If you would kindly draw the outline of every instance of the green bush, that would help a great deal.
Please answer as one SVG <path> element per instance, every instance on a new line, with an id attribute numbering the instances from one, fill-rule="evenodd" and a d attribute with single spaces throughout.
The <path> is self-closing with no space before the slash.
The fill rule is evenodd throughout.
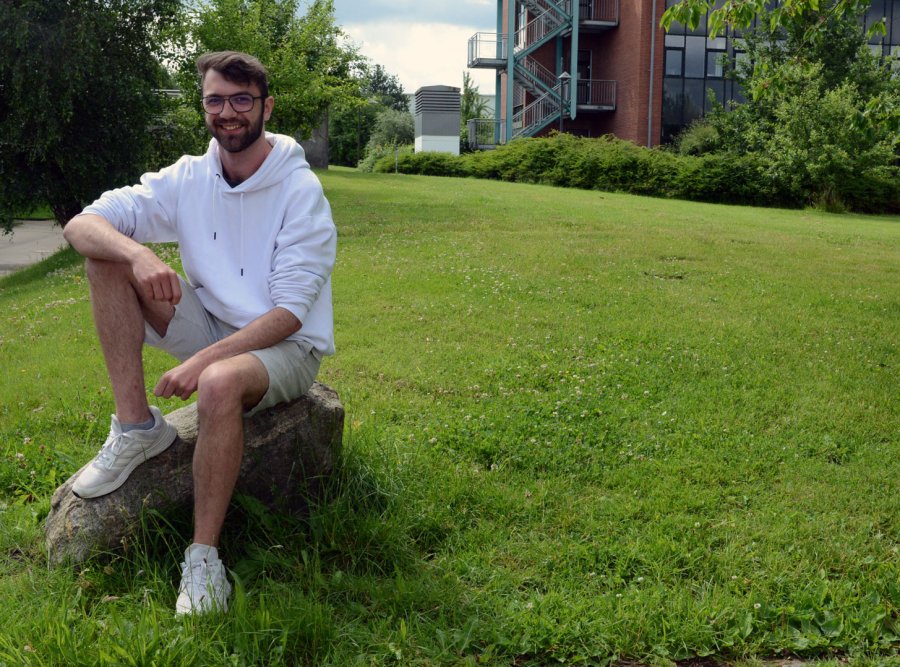
<path id="1" fill-rule="evenodd" d="M 839 190 L 840 197 L 846 206 L 855 211 L 871 213 L 880 213 L 887 212 L 896 213 L 900 212 L 900 166 L 884 166 L 869 169 L 857 174 L 851 174 L 843 181 Z"/>
<path id="2" fill-rule="evenodd" d="M 693 123 L 683 130 L 675 140 L 674 148 L 679 155 L 691 155 L 698 156 L 714 152 L 720 145 L 719 133 L 714 124 L 701 120 Z"/>
<path id="3" fill-rule="evenodd" d="M 166 99 L 164 113 L 147 129 L 153 138 L 144 167 L 145 171 L 156 171 L 175 162 L 183 155 L 201 155 L 206 152 L 209 142 L 209 135 L 200 112 L 196 109 L 187 105 L 180 99 L 172 100 Z"/>
<path id="4" fill-rule="evenodd" d="M 366 147 L 364 158 L 358 163 L 358 170 L 365 172 L 371 172 L 375 171 L 375 165 L 390 158 L 391 167 L 388 171 L 393 171 L 394 161 L 399 152 L 400 156 L 412 154 L 414 150 L 414 146 L 410 145 L 403 145 L 399 146 L 394 144 L 380 145 L 371 144 Z"/>
<path id="5" fill-rule="evenodd" d="M 783 184 L 772 179 L 767 170 L 767 164 L 758 154 L 734 155 L 723 153 L 715 153 L 701 156 L 682 156 L 677 158 L 678 168 L 677 179 L 672 193 L 674 197 L 699 201 L 766 206 L 799 206 L 803 200 Z"/>
<path id="6" fill-rule="evenodd" d="M 374 172 L 387 173 L 397 170 L 401 173 L 435 176 L 465 176 L 469 174 L 465 164 L 465 158 L 448 153 L 436 152 L 426 152 L 414 153 L 408 150 L 397 157 L 393 153 L 378 160 L 374 165 Z"/>
<path id="7" fill-rule="evenodd" d="M 900 210 L 900 182 L 898 169 L 877 164 L 884 157 L 864 153 L 851 156 L 848 145 L 832 140 L 828 145 L 845 160 L 798 139 L 801 134 L 793 123 L 784 123 L 782 150 L 777 159 L 758 152 L 739 154 L 720 152 L 701 155 L 681 155 L 670 150 L 650 149 L 610 136 L 591 139 L 555 133 L 548 137 L 518 139 L 494 150 L 456 156 L 439 153 L 400 154 L 396 169 L 403 173 L 445 176 L 464 176 L 586 189 L 592 189 L 711 202 L 765 206 L 799 207 L 811 202 L 833 210 L 848 207 L 858 211 L 879 212 Z M 390 172 L 395 170 L 395 157 L 392 149 L 371 162 L 375 171 Z M 836 100 L 834 105 L 846 111 Z"/>

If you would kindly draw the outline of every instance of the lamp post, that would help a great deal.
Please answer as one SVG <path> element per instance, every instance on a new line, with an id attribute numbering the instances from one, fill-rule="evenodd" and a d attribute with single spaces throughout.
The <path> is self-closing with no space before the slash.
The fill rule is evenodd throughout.
<path id="1" fill-rule="evenodd" d="M 560 99 L 560 113 L 559 130 L 562 134 L 564 125 L 565 106 L 568 95 L 571 76 L 565 71 L 558 76 L 559 83 Z"/>

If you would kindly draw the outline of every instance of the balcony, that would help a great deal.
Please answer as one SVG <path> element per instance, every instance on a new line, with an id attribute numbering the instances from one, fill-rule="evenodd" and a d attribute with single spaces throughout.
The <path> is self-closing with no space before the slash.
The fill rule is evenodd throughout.
<path id="1" fill-rule="evenodd" d="M 477 33 L 468 41 L 468 68 L 477 68 L 502 69 L 507 66 L 508 40 L 506 35 L 491 33 Z"/>
<path id="2" fill-rule="evenodd" d="M 506 143 L 506 126 L 501 120 L 485 119 L 471 119 L 467 121 L 467 141 L 470 148 L 474 150 L 489 150 Z"/>
<path id="3" fill-rule="evenodd" d="M 577 109 L 585 111 L 614 111 L 616 107 L 616 80 L 578 80 L 577 85 Z"/>
<path id="4" fill-rule="evenodd" d="M 593 31 L 604 31 L 618 26 L 619 22 L 619 0 L 579 0 L 579 15 L 581 28 Z"/>

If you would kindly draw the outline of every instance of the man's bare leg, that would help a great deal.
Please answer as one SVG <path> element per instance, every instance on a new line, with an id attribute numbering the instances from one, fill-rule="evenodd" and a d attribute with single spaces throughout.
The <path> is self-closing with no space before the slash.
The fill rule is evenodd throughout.
<path id="1" fill-rule="evenodd" d="M 200 375 L 198 391 L 199 432 L 193 460 L 194 494 L 194 543 L 217 547 L 222 527 L 238 476 L 244 448 L 243 419 L 244 410 L 258 403 L 268 389 L 268 373 L 260 360 L 251 354 L 244 354 L 212 364 Z"/>
<path id="2" fill-rule="evenodd" d="M 128 265 L 104 260 L 88 259 L 86 263 L 86 273 L 90 284 L 94 321 L 105 359 L 116 406 L 116 412 L 120 422 L 136 424 L 147 421 L 150 417 L 144 379 L 142 352 L 145 319 L 163 336 L 174 314 L 174 306 L 166 302 L 145 303 L 139 296 L 133 284 L 134 278 Z"/>

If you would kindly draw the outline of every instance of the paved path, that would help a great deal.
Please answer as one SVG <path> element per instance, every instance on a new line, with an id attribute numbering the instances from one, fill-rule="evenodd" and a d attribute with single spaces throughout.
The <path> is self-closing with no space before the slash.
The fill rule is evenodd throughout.
<path id="1" fill-rule="evenodd" d="M 50 220 L 43 221 L 24 221 L 16 225 L 11 234 L 5 234 L 0 231 L 0 277 L 30 265 L 52 254 L 66 245 L 62 232 L 62 227 Z"/>

